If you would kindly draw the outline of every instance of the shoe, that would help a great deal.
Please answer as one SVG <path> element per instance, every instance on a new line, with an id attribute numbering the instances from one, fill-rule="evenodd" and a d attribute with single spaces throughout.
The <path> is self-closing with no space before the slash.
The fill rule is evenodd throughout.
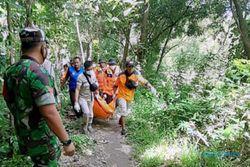
<path id="1" fill-rule="evenodd" d="M 125 129 L 122 129 L 121 134 L 122 135 L 126 135 L 126 133 L 127 133 Z"/>
<path id="2" fill-rule="evenodd" d="M 118 124 L 121 126 L 122 126 L 122 122 L 120 117 Z"/>
<path id="3" fill-rule="evenodd" d="M 88 128 L 87 128 L 90 133 L 93 133 L 94 132 L 94 128 L 93 130 L 92 126 L 88 126 Z"/>
<path id="4" fill-rule="evenodd" d="M 83 128 L 82 130 L 83 134 L 88 135 L 89 135 L 89 132 L 87 128 Z"/>

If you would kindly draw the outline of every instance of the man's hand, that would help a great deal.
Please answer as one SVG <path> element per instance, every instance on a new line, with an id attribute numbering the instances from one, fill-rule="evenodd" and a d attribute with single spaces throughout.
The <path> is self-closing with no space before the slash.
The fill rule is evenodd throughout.
<path id="1" fill-rule="evenodd" d="M 151 93 L 155 96 L 157 95 L 157 93 L 156 89 L 152 86 L 150 88 Z"/>
<path id="2" fill-rule="evenodd" d="M 80 110 L 80 106 L 78 102 L 75 102 L 74 107 L 75 110 L 79 112 Z"/>
<path id="3" fill-rule="evenodd" d="M 63 154 L 66 156 L 73 156 L 75 152 L 75 147 L 72 142 L 69 146 L 63 146 Z"/>

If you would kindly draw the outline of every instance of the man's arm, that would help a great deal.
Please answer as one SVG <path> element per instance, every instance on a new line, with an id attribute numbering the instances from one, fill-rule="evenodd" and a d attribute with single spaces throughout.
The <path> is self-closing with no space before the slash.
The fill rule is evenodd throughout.
<path id="1" fill-rule="evenodd" d="M 157 95 L 157 91 L 156 90 L 149 82 L 150 81 L 148 81 L 140 75 L 137 75 L 139 83 L 140 83 L 144 86 L 151 91 L 152 94 L 156 96 Z"/>
<path id="2" fill-rule="evenodd" d="M 81 87 L 78 83 L 75 91 L 75 102 L 78 102 L 80 89 L 80 87 Z"/>
<path id="3" fill-rule="evenodd" d="M 61 118 L 59 114 L 56 109 L 55 105 L 53 104 L 49 104 L 47 105 L 46 105 L 39 107 L 39 110 L 41 114 L 44 118 L 48 124 L 48 125 L 50 128 L 55 134 L 59 139 L 60 141 L 64 141 L 69 139 L 69 137 L 63 126 Z"/>
<path id="4" fill-rule="evenodd" d="M 59 139 L 61 141 L 65 141 L 69 140 L 69 136 L 64 127 L 60 116 L 56 109 L 54 104 L 50 104 L 48 105 L 40 106 L 39 109 L 40 112 L 43 117 L 47 123 L 49 127 Z M 75 148 L 73 144 L 72 143 L 68 146 L 64 146 L 64 154 L 70 156 L 72 156 L 74 153 L 75 152 Z"/>

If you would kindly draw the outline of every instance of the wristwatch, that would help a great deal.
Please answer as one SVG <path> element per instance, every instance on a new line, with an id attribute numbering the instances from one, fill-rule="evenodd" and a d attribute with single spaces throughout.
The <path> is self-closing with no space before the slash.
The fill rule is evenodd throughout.
<path id="1" fill-rule="evenodd" d="M 62 146 L 69 146 L 72 142 L 72 140 L 68 139 L 70 140 L 62 141 L 60 142 L 64 145 Z"/>

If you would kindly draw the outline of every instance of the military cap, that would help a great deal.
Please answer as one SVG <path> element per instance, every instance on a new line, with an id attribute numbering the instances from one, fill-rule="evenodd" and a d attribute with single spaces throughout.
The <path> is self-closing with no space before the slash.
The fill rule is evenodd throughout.
<path id="1" fill-rule="evenodd" d="M 27 27 L 23 29 L 19 34 L 21 42 L 27 43 L 36 42 L 46 42 L 45 34 L 44 31 L 38 28 L 34 27 Z"/>

